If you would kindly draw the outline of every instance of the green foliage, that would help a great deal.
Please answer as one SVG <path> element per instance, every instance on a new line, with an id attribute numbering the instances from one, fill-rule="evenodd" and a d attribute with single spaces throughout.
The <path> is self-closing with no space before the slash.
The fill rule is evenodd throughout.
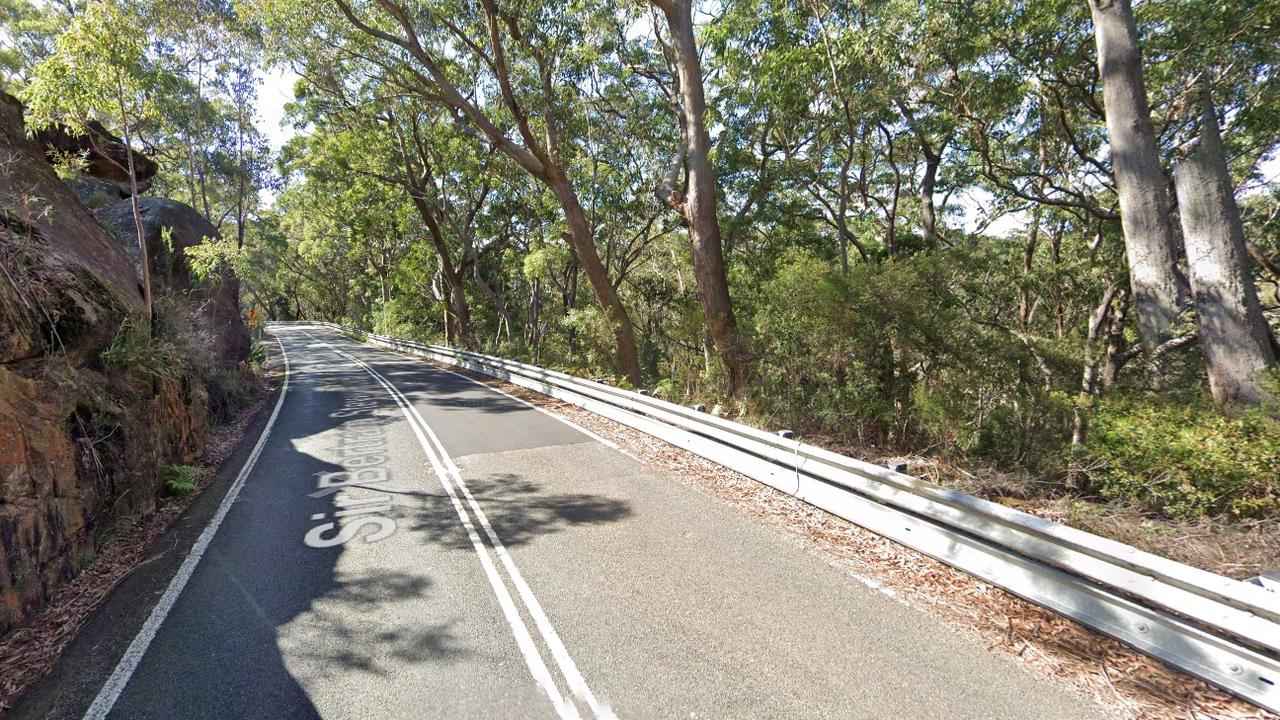
<path id="1" fill-rule="evenodd" d="M 932 446 L 953 453 L 974 454 L 1034 468 L 1055 455 L 1065 438 L 1072 410 L 1065 392 L 1045 391 L 1033 353 L 1011 333 L 992 328 L 973 315 L 982 309 L 950 289 L 956 285 L 954 275 L 976 261 L 964 251 L 956 250 L 880 265 L 858 265 L 846 276 L 824 261 L 804 253 L 788 255 L 760 294 L 754 322 L 761 350 L 759 401 L 797 426 L 866 441 Z"/>
<path id="2" fill-rule="evenodd" d="M 195 277 L 204 282 L 216 281 L 224 270 L 240 273 L 245 262 L 245 252 L 232 240 L 205 237 L 199 244 L 185 248 L 184 254 Z"/>
<path id="3" fill-rule="evenodd" d="M 173 380 L 181 378 L 187 370 L 188 358 L 183 356 L 173 344 L 150 333 L 145 318 L 132 316 L 125 319 L 118 328 L 111 344 L 100 353 L 100 358 L 104 366 L 110 369 L 130 373 L 141 373 L 155 378 Z"/>
<path id="4" fill-rule="evenodd" d="M 1089 443 L 1076 462 L 1086 471 L 1095 490 L 1106 499 L 1134 499 L 1154 509 L 1179 518 L 1222 513 L 1243 518 L 1280 516 L 1280 423 L 1258 412 L 1238 418 L 1223 417 L 1203 394 L 1189 397 L 1115 399 L 1104 401 L 1096 414 Z"/>
<path id="5" fill-rule="evenodd" d="M 269 354 L 268 344 L 264 341 L 257 341 L 252 344 L 248 359 L 251 365 L 258 371 L 265 367 Z"/>
<path id="6" fill-rule="evenodd" d="M 112 118 L 120 124 L 131 124 L 144 120 L 147 110 L 147 95 L 152 82 L 145 60 L 146 36 L 136 6 L 112 0 L 94 0 L 73 18 L 67 30 L 58 36 L 55 45 L 56 51 L 34 68 L 32 81 L 24 88 L 23 94 L 32 123 L 38 127 L 60 121 L 81 132 L 90 120 L 97 118 Z"/>
<path id="7" fill-rule="evenodd" d="M 438 312 L 425 312 L 416 298 L 397 295 L 374 313 L 373 332 L 380 334 L 409 339 L 434 340 L 442 327 L 442 315 Z"/>
<path id="8" fill-rule="evenodd" d="M 585 368 L 598 373 L 605 372 L 610 368 L 613 348 L 612 334 L 608 320 L 597 306 L 571 309 L 565 316 L 563 321 L 566 329 L 573 333 L 574 337 L 581 347 L 580 360 Z"/>
<path id="9" fill-rule="evenodd" d="M 726 372 L 708 342 L 688 227 L 677 214 L 652 202 L 654 184 L 682 135 L 671 110 L 666 31 L 637 4 L 531 2 L 504 7 L 496 30 L 519 111 L 504 99 L 483 4 L 427 2 L 409 15 L 427 52 L 449 49 L 437 71 L 473 105 L 467 113 L 441 106 L 440 78 L 403 50 L 360 30 L 325 0 L 264 0 L 196 7 L 165 0 L 95 0 L 66 13 L 56 4 L 0 0 L 8 31 L 0 65 L 40 122 L 100 120 L 141 137 L 162 166 L 153 188 L 221 220 L 225 238 L 189 250 L 194 275 L 206 280 L 233 268 L 245 303 L 267 319 L 315 319 L 356 324 L 386 334 L 440 342 L 449 309 L 446 267 L 460 278 L 478 342 L 490 351 L 597 378 L 614 373 L 614 340 L 567 235 L 562 207 L 535 166 L 492 147 L 495 134 L 523 147 L 546 141 L 586 213 L 596 249 L 632 320 L 645 381 L 664 399 L 752 410 L 796 428 L 909 450 L 988 459 L 1001 468 L 1057 480 L 1071 463 L 1085 462 L 1108 497 L 1138 497 L 1171 513 L 1267 514 L 1265 493 L 1227 493 L 1188 469 L 1172 433 L 1189 426 L 1221 456 L 1255 457 L 1256 438 L 1198 404 L 1182 425 L 1167 420 L 1154 386 L 1189 393 L 1204 381 L 1196 348 L 1173 352 L 1158 378 L 1145 367 L 1136 344 L 1133 307 L 1113 306 L 1124 322 L 1089 340 L 1089 320 L 1109 287 L 1123 285 L 1127 273 L 1089 15 L 1083 3 L 802 3 L 791 0 L 728 0 L 696 28 L 706 82 L 720 225 L 733 300 L 755 373 L 744 396 L 726 399 Z M 1241 194 L 1247 238 L 1274 262 L 1280 252 L 1279 192 L 1264 167 L 1279 128 L 1275 0 L 1236 13 L 1228 4 L 1175 0 L 1137 7 L 1158 144 L 1166 164 L 1192 146 L 1196 114 L 1187 90 L 1202 71 L 1213 74 L 1236 183 L 1264 185 Z M 157 376 L 203 378 L 231 397 L 241 380 L 197 366 L 201 340 L 190 324 L 158 319 L 154 344 L 123 330 L 102 361 Z M 300 74 L 288 112 L 298 133 L 280 153 L 281 185 L 271 184 L 271 153 L 251 120 L 264 44 L 266 55 Z M 1067 455 L 1083 369 L 1110 349 L 1118 366 L 1084 455 Z M 405 31 L 379 4 L 356 4 L 352 10 L 380 32 Z M 1242 486 L 1275 468 L 1245 461 L 1229 483 Z M 1260 294 L 1273 316 L 1280 288 L 1260 273 Z M 925 237 L 926 194 L 937 206 L 937 232 Z M 256 200 L 267 185 L 279 191 L 269 209 Z M 932 192 L 922 186 L 930 162 L 937 172 Z"/>
<path id="10" fill-rule="evenodd" d="M 170 465 L 164 485 L 164 495 L 179 497 L 187 495 L 197 490 L 197 482 L 203 472 L 200 468 L 187 465 Z"/>

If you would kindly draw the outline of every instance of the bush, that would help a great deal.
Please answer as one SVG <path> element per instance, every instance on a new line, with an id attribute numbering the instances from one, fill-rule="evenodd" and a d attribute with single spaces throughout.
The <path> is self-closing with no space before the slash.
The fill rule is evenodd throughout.
<path id="1" fill-rule="evenodd" d="M 845 276 L 829 262 L 801 252 L 788 255 L 757 298 L 753 324 L 761 353 L 759 399 L 770 411 L 784 416 L 795 429 L 813 429 L 853 439 L 981 456 L 1033 468 L 1056 459 L 1070 432 L 1071 406 L 1067 393 L 1046 386 L 1042 364 L 1065 382 L 1077 382 L 1078 368 L 1040 348 L 1040 360 L 1011 332 L 981 321 L 974 301 L 958 289 L 954 275 L 971 266 L 973 260 L 956 252 L 903 258 L 891 263 L 857 265 Z"/>
<path id="2" fill-rule="evenodd" d="M 1225 513 L 1239 518 L 1280 517 L 1280 423 L 1257 413 L 1238 418 L 1223 417 L 1205 396 L 1185 398 L 1110 400 L 1101 404 L 1092 422 L 1092 432 L 1082 457 L 1077 459 L 1099 494 L 1108 499 L 1134 499 L 1153 509 L 1177 517 Z"/>
<path id="3" fill-rule="evenodd" d="M 105 368 L 126 372 L 139 372 L 156 378 L 174 380 L 180 379 L 184 374 L 187 360 L 179 354 L 172 344 L 157 337 L 153 338 L 147 327 L 146 317 L 132 316 L 125 319 L 118 328 L 111 344 L 100 353 L 100 358 Z"/>
<path id="4" fill-rule="evenodd" d="M 609 322 L 604 313 L 598 306 L 592 305 L 587 307 L 571 309 L 565 316 L 563 322 L 566 330 L 574 332 L 582 355 L 581 359 L 584 369 L 594 373 L 610 373 L 614 365 L 614 338 Z"/>

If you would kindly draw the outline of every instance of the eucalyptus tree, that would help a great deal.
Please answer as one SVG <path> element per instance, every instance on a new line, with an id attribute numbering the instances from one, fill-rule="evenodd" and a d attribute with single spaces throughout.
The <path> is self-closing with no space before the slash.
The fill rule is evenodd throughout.
<path id="1" fill-rule="evenodd" d="M 100 117 L 113 119 L 123 134 L 133 216 L 136 229 L 145 304 L 149 321 L 152 313 L 152 288 L 149 255 L 141 216 L 133 139 L 137 128 L 152 112 L 150 90 L 154 83 L 154 74 L 146 55 L 148 37 L 142 29 L 146 23 L 133 6 L 110 0 L 96 0 L 71 19 L 68 29 L 57 37 L 54 52 L 33 68 L 31 81 L 22 89 L 32 124 L 39 127 L 61 122 L 78 132 L 86 132 L 90 121 Z"/>
<path id="2" fill-rule="evenodd" d="M 572 174 L 579 147 L 573 112 L 581 80 L 586 72 L 577 50 L 595 16 L 615 9 L 598 5 L 583 6 L 583 12 L 567 13 L 558 2 L 523 4 L 518 11 L 500 8 L 494 0 L 408 6 L 392 0 L 361 2 L 300 0 L 296 2 L 265 2 L 268 17 L 277 27 L 299 31 L 292 38 L 299 46 L 321 36 L 344 52 L 374 54 L 379 73 L 417 102 L 445 109 L 459 126 L 521 167 L 557 197 L 567 228 L 566 236 L 607 319 L 614 340 L 617 368 L 634 383 L 640 382 L 635 336 L 630 319 L 602 261 Z M 373 47 L 361 43 L 352 33 L 373 40 Z"/>
<path id="3" fill-rule="evenodd" d="M 277 254 L 276 260 L 287 275 L 300 278 L 301 282 L 293 290 L 295 308 L 302 317 L 318 317 L 339 323 L 347 319 L 362 323 L 369 304 L 363 294 L 371 269 L 364 252 L 364 238 L 358 235 L 351 217 L 331 202 L 333 187 L 322 180 L 309 178 L 292 184 L 277 198 L 275 210 L 278 231 L 287 241 L 287 249 Z"/>
<path id="4" fill-rule="evenodd" d="M 1203 92 L 1200 137 L 1197 149 L 1173 170 L 1195 302 L 1201 349 L 1206 362 L 1210 389 L 1219 406 L 1231 414 L 1276 399 L 1264 386 L 1266 373 L 1278 364 L 1275 341 L 1263 315 L 1249 263 L 1243 226 L 1234 195 L 1208 79 L 1202 82 Z"/>
<path id="5" fill-rule="evenodd" d="M 224 225 L 233 222 L 236 245 L 242 247 L 250 218 L 258 209 L 258 189 L 272 185 L 272 158 L 266 139 L 254 122 L 259 82 L 257 71 L 263 54 L 260 33 L 239 11 L 233 3 L 222 1 L 201 3 L 195 7 L 175 0 L 146 0 L 156 39 L 151 53 L 158 71 L 154 93 L 156 112 L 140 132 L 142 140 L 160 161 L 159 191 L 189 203 L 230 236 Z"/>
<path id="6" fill-rule="evenodd" d="M 651 0 L 666 18 L 676 75 L 677 89 L 671 94 L 678 113 L 681 140 L 673 161 L 657 191 L 658 196 L 687 221 L 692 245 L 694 271 L 707 329 L 720 355 L 728 376 L 730 394 L 736 394 L 742 390 L 748 375 L 748 355 L 734 314 L 726 277 L 717 207 L 717 181 L 710 157 L 712 144 L 706 121 L 707 110 L 703 77 L 693 19 L 693 0 Z M 682 193 L 674 187 L 682 164 L 687 170 L 686 192 Z"/>
<path id="7" fill-rule="evenodd" d="M 1138 312 L 1138 325 L 1144 343 L 1150 352 L 1170 338 L 1174 322 L 1186 303 L 1186 286 L 1177 269 L 1177 238 L 1171 216 L 1166 177 L 1160 162 L 1155 129 L 1151 120 L 1136 23 L 1129 0 L 1087 0 L 1094 22 L 1100 78 L 1105 105 L 1111 159 L 1125 237 L 1131 286 Z"/>
<path id="8" fill-rule="evenodd" d="M 11 93 L 28 80 L 32 68 L 54 52 L 54 41 L 66 19 L 56 8 L 26 0 L 0 0 L 0 86 L 6 86 Z"/>

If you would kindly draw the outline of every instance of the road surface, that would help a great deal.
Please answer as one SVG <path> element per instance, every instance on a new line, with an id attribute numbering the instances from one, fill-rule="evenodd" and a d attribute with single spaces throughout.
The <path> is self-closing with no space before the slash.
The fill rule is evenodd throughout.
<path id="1" fill-rule="evenodd" d="M 275 327 L 289 362 L 287 386 L 249 473 L 213 488 L 161 544 L 161 557 L 119 587 L 69 650 L 57 670 L 12 712 L 16 717 L 207 718 L 396 718 L 595 717 L 1098 718 L 1097 708 L 918 610 L 869 589 L 788 539 L 562 421 L 462 376 L 357 343 L 324 328 Z M 250 456 L 257 434 L 251 432 L 240 455 Z"/>

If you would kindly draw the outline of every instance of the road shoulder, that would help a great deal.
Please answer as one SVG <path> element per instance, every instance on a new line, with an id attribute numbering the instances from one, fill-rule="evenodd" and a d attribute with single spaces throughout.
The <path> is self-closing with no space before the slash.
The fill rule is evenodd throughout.
<path id="1" fill-rule="evenodd" d="M 282 390 L 284 368 L 278 345 L 269 345 L 273 350 L 266 377 L 272 386 L 239 421 L 239 437 L 215 469 L 207 471 L 212 477 L 185 505 L 161 510 L 146 519 L 121 531 L 123 535 L 113 545 L 113 554 L 102 553 L 95 562 L 104 564 L 95 578 L 91 565 L 29 624 L 60 622 L 63 626 L 45 630 L 57 636 L 58 642 L 43 642 L 43 649 L 35 650 L 38 666 L 28 665 L 26 671 L 41 672 L 37 679 L 17 690 L 5 717 L 42 719 L 77 718 L 81 716 L 147 618 L 236 479 L 267 424 Z M 5 641 L 14 642 L 16 633 Z"/>

